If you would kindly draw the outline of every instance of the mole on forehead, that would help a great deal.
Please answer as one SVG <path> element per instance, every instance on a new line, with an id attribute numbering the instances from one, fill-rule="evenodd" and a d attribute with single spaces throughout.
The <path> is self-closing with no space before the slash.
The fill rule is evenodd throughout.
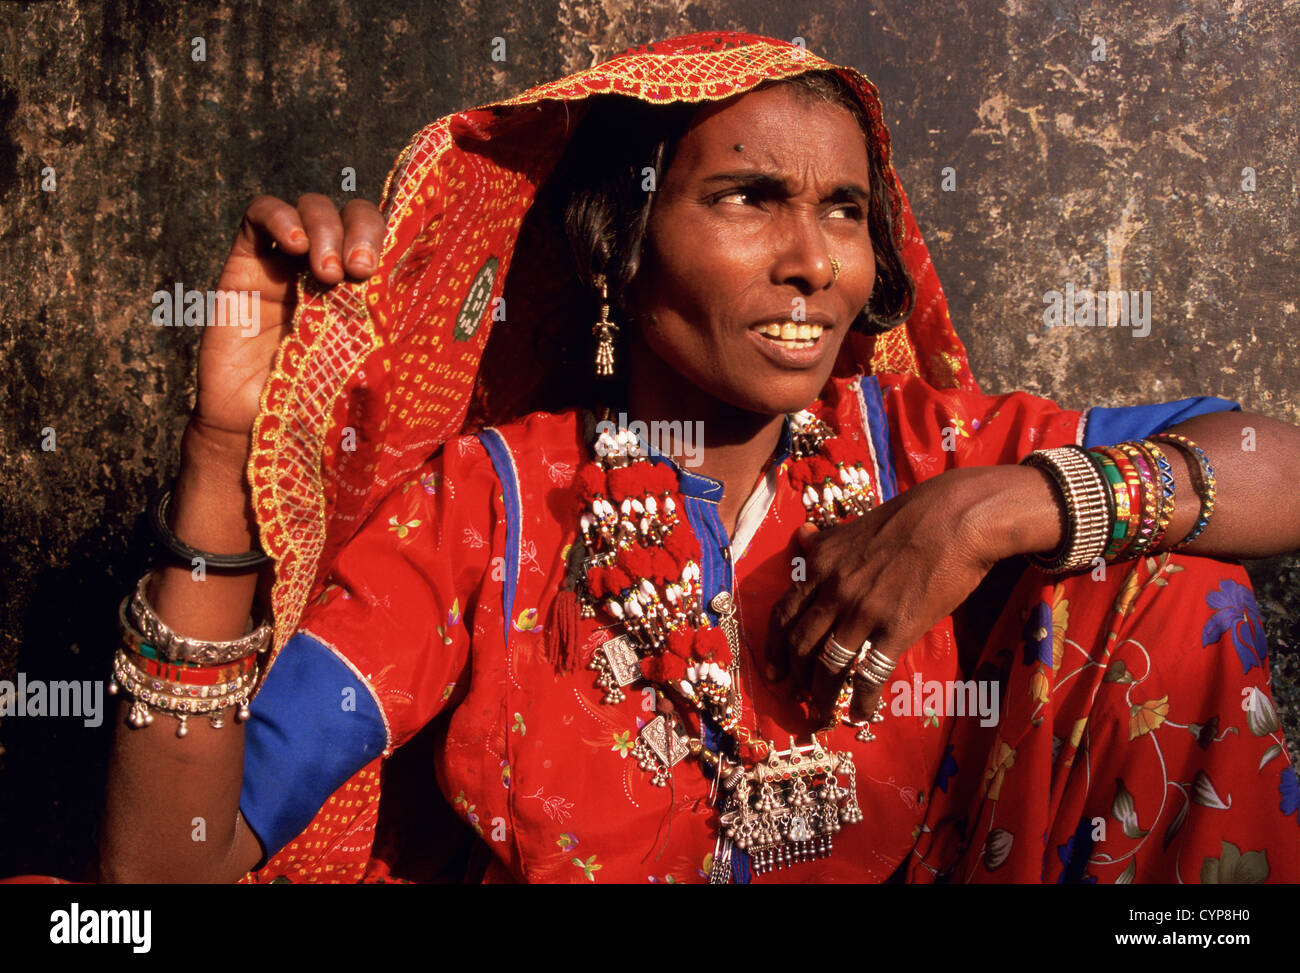
<path id="1" fill-rule="evenodd" d="M 738 143 L 733 146 L 734 151 L 741 152 L 745 149 L 743 143 Z"/>

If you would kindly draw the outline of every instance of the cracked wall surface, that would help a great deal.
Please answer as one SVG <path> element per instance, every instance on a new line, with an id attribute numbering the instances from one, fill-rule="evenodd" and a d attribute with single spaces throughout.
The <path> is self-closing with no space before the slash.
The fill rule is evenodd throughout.
<path id="1" fill-rule="evenodd" d="M 162 287 L 212 287 L 243 209 L 256 194 L 331 193 L 343 166 L 356 168 L 358 195 L 376 198 L 393 157 L 413 132 L 435 117 L 583 68 L 630 45 L 694 30 L 732 28 L 805 41 L 819 55 L 863 69 L 882 90 L 897 165 L 933 254 L 975 374 L 987 393 L 1021 388 L 1071 407 L 1133 404 L 1205 394 L 1233 399 L 1249 410 L 1300 423 L 1300 373 L 1293 346 L 1300 282 L 1296 271 L 1300 6 L 1297 2 L 977 2 L 813 0 L 793 5 L 741 0 L 549 0 L 521 3 L 302 0 L 215 4 L 205 11 L 121 0 L 93 6 L 62 2 L 0 4 L 0 349 L 7 379 L 0 399 L 1 677 L 104 678 L 117 602 L 145 568 L 147 496 L 175 471 L 179 438 L 192 400 L 196 333 L 150 326 L 150 294 Z M 26 869 L 69 874 L 89 855 L 108 734 L 66 725 L 0 722 L 0 875 Z M 1297 559 L 1250 563 L 1268 619 L 1280 708 L 1296 745 Z M 1066 288 L 1150 292 L 1150 334 L 1137 338 L 1133 328 L 1046 328 L 1044 294 Z M 506 61 L 490 60 L 492 38 L 506 39 Z"/>

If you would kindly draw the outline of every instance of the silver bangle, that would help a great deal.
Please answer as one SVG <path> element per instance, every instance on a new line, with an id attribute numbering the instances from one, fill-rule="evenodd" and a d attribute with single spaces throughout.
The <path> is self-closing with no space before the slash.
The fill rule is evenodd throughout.
<path id="1" fill-rule="evenodd" d="M 226 641 L 214 641 L 200 640 L 178 635 L 162 621 L 149 604 L 145 595 L 146 584 L 153 574 L 152 570 L 140 579 L 130 601 L 127 618 L 142 639 L 154 648 L 160 657 L 172 662 L 182 662 L 194 665 L 218 665 L 233 662 L 252 654 L 265 651 L 271 644 L 272 626 L 266 622 L 237 639 Z"/>
<path id="2" fill-rule="evenodd" d="M 183 738 L 188 734 L 187 720 L 192 717 L 208 716 L 211 727 L 218 730 L 225 725 L 225 710 L 232 706 L 237 707 L 236 718 L 239 722 L 247 721 L 251 715 L 249 704 L 257 678 L 254 671 L 229 681 L 208 686 L 189 686 L 150 676 L 136 667 L 125 650 L 119 649 L 115 657 L 113 679 L 109 682 L 108 691 L 111 696 L 123 691 L 133 699 L 128 714 L 128 723 L 137 729 L 154 723 L 154 713 L 169 714 L 178 720 L 176 735 Z"/>

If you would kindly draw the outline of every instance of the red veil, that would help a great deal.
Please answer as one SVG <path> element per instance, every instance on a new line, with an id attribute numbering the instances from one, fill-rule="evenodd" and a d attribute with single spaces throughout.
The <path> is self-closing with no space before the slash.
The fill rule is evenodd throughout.
<path id="1" fill-rule="evenodd" d="M 527 413 L 544 381 L 529 354 L 485 354 L 493 329 L 492 303 L 504 293 L 512 266 L 529 281 L 527 301 L 511 303 L 509 330 L 513 339 L 541 344 L 548 329 L 576 326 L 564 309 L 577 306 L 576 282 L 546 270 L 551 254 L 532 250 L 515 260 L 520 229 L 540 186 L 559 159 L 590 95 L 619 94 L 653 103 L 717 101 L 750 90 L 764 81 L 822 69 L 834 69 L 860 99 L 888 188 L 902 254 L 918 290 L 908 323 L 878 337 L 849 334 L 836 371 L 915 373 L 935 387 L 977 390 L 961 342 L 953 331 L 943 291 L 891 161 L 890 140 L 876 88 L 856 69 L 832 64 L 790 42 L 736 32 L 706 32 L 643 45 L 577 74 L 539 85 L 513 98 L 442 117 L 419 131 L 403 150 L 386 180 L 381 203 L 388 225 L 378 269 L 368 280 L 321 289 L 307 274 L 300 279 L 293 331 L 282 344 L 264 393 L 248 470 L 264 547 L 277 561 L 272 597 L 276 653 L 291 636 L 334 556 L 386 494 L 453 436 Z"/>

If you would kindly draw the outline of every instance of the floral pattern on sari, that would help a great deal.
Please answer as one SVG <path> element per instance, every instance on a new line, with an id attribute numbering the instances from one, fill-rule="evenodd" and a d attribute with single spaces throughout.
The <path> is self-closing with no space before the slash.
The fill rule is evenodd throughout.
<path id="1" fill-rule="evenodd" d="M 831 857 L 762 876 L 761 881 L 880 882 L 897 875 L 908 881 L 1093 883 L 1294 880 L 1300 875 L 1300 797 L 1268 689 L 1266 653 L 1248 580 L 1240 566 L 1193 556 L 1162 554 L 1098 571 L 1052 578 L 1030 567 L 1018 578 L 987 638 L 960 654 L 951 618 L 942 620 L 903 657 L 895 679 L 922 684 L 975 678 L 998 688 L 996 718 L 984 721 L 927 704 L 879 724 L 877 741 L 862 745 L 847 726 L 834 732 L 832 744 L 854 754 L 865 824 L 842 829 Z M 474 438 L 436 456 L 412 483 L 436 479 L 438 490 L 395 490 L 337 563 L 324 601 L 312 605 L 305 623 L 373 681 L 398 745 L 444 711 L 449 719 L 435 774 L 462 822 L 491 855 L 486 880 L 580 883 L 706 881 L 717 832 L 710 780 L 693 759 L 676 766 L 669 787 L 654 787 L 629 753 L 654 706 L 635 684 L 617 704 L 605 704 L 585 663 L 606 635 L 596 619 L 581 620 L 577 667 L 559 671 L 544 648 L 549 612 L 576 526 L 553 513 L 570 509 L 548 469 L 581 467 L 576 413 L 536 414 L 498 430 L 515 472 L 506 481 Z M 1079 415 L 1023 393 L 994 397 L 935 390 L 906 376 L 838 380 L 826 407 L 850 440 L 889 462 L 898 491 L 955 466 L 1013 462 L 1033 445 L 1073 442 Z M 760 678 L 771 605 L 785 592 L 803 508 L 791 491 L 778 491 L 742 556 L 729 566 L 718 550 L 715 569 L 733 572 L 746 654 L 741 668 L 747 702 L 764 737 L 778 742 L 810 732 L 788 686 Z M 326 860 L 337 877 L 414 875 L 398 841 L 383 841 L 383 854 L 352 851 L 351 873 L 308 839 L 333 827 L 333 797 L 305 834 L 257 874 L 309 879 Z M 975 429 L 965 452 L 938 448 L 955 400 L 970 414 L 999 416 Z M 387 521 L 400 512 L 399 521 L 420 520 L 416 542 L 400 537 Z M 422 826 L 398 808 L 386 824 L 397 833 Z M 538 555 L 543 573 L 528 571 L 529 551 Z M 939 460 L 920 469 L 914 454 Z"/>

